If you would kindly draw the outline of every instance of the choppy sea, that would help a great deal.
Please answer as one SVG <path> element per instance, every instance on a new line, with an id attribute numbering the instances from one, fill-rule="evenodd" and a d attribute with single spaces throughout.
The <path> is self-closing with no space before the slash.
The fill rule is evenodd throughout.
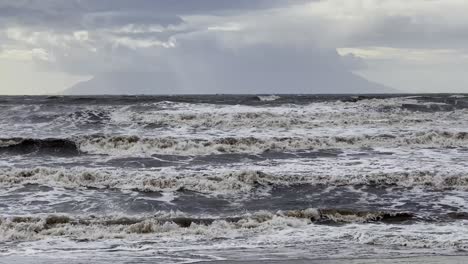
<path id="1" fill-rule="evenodd" d="M 231 261 L 276 261 L 360 258 L 391 258 L 425 256 L 468 256 L 468 95 L 443 94 L 439 95 L 253 95 L 46 97 L 0 97 L 0 263 L 113 263 L 183 263 Z"/>

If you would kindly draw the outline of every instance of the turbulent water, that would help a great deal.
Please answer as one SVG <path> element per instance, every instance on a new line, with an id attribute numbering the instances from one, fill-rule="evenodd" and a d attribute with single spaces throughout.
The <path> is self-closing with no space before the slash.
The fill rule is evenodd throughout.
<path id="1" fill-rule="evenodd" d="M 202 261 L 223 261 L 412 257 L 434 255 L 468 255 L 468 95 L 363 96 L 264 96 L 58 97 L 0 97 L 0 262 L 59 263 L 65 259 L 70 263 L 145 263 L 190 263 Z"/>

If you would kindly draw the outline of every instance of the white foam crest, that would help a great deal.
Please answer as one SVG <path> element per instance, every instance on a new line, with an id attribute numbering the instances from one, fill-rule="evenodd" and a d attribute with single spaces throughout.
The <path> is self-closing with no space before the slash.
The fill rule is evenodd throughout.
<path id="1" fill-rule="evenodd" d="M 311 245 L 329 245 L 352 247 L 373 246 L 382 250 L 391 249 L 395 250 L 422 249 L 433 250 L 437 249 L 449 252 L 455 252 L 468 249 L 468 221 L 462 221 L 443 223 L 434 223 L 418 222 L 410 225 L 362 223 L 354 223 L 342 225 L 317 225 L 308 217 L 289 216 L 282 213 L 273 213 L 260 211 L 235 221 L 213 219 L 209 224 L 191 222 L 190 225 L 178 224 L 177 220 L 166 221 L 155 218 L 146 218 L 142 219 L 113 217 L 86 219 L 76 219 L 65 216 L 19 217 L 1 218 L 0 229 L 0 236 L 3 241 L 31 241 L 41 239 L 64 239 L 94 241 L 104 241 L 109 239 L 119 241 L 151 241 L 153 246 L 161 244 L 181 249 L 186 247 L 188 243 L 195 245 L 199 242 L 205 245 L 211 245 L 211 249 L 221 249 L 236 248 L 240 246 L 249 248 L 279 246 L 284 247 L 307 248 Z M 212 241 L 216 241 L 214 248 Z M 313 208 L 308 210 L 316 212 Z"/>
<path id="2" fill-rule="evenodd" d="M 113 188 L 130 190 L 134 189 L 142 191 L 172 191 L 183 189 L 211 194 L 232 194 L 248 192 L 258 186 L 267 186 L 273 184 L 280 184 L 282 180 L 273 176 L 257 171 L 232 171 L 209 174 L 205 172 L 190 171 L 178 172 L 173 170 L 151 171 L 109 170 L 81 168 L 63 169 L 65 168 L 37 168 L 35 169 L 3 169 L 0 173 L 0 182 L 2 185 L 29 184 L 38 184 L 50 186 L 54 186 L 74 188 L 84 187 L 93 188 Z"/>
<path id="3" fill-rule="evenodd" d="M 8 147 L 21 143 L 21 139 L 7 138 L 9 139 L 0 139 L 0 148 Z"/>
<path id="4" fill-rule="evenodd" d="M 285 226 L 301 227 L 314 221 L 327 220 L 344 223 L 361 223 L 381 220 L 384 214 L 389 215 L 393 213 L 375 212 L 348 212 L 344 215 L 342 211 L 328 210 L 322 210 L 314 208 L 310 208 L 303 210 L 280 211 L 276 212 L 260 211 L 248 213 L 243 215 L 223 218 L 217 217 L 202 218 L 198 217 L 191 217 L 181 213 L 173 212 L 158 213 L 153 216 L 129 216 L 125 215 L 87 216 L 56 215 L 16 216 L 8 216 L 0 217 L 0 237 L 3 237 L 3 241 L 20 240 L 32 240 L 52 236 L 72 237 L 76 239 L 89 239 L 93 240 L 105 238 L 113 238 L 135 234 L 164 233 L 174 231 L 180 231 L 190 234 L 200 234 L 212 236 L 212 231 L 219 232 L 218 227 L 225 227 L 232 230 L 258 228 L 263 229 L 267 226 L 276 226 L 280 228 Z"/>
<path id="5" fill-rule="evenodd" d="M 225 153 L 261 153 L 267 151 L 288 151 L 333 148 L 352 148 L 397 146 L 432 147 L 468 147 L 468 132 L 435 131 L 431 130 L 398 134 L 359 135 L 304 137 L 260 137 L 192 138 L 161 137 L 157 138 L 142 138 L 135 136 L 102 136 L 84 137 L 75 139 L 79 148 L 83 152 L 91 154 L 128 155 L 163 154 L 186 155 L 201 155 Z"/>
<path id="6" fill-rule="evenodd" d="M 155 234 L 170 233 L 176 235 L 200 235 L 213 238 L 219 236 L 228 229 L 233 230 L 258 228 L 266 222 L 279 226 L 285 221 L 292 222 L 296 222 L 295 227 L 305 223 L 310 223 L 310 219 L 297 217 L 298 216 L 288 217 L 282 214 L 278 215 L 264 211 L 260 211 L 246 216 L 236 221 L 222 220 L 224 219 L 202 220 L 183 218 L 136 217 L 126 216 L 83 217 L 79 218 L 65 215 L 28 216 L 8 217 L 0 218 L 0 235 L 2 241 L 21 240 L 32 240 L 57 236 L 70 237 L 74 239 L 83 239 L 96 240 L 106 238 L 136 238 L 144 234 Z M 311 209 L 305 211 L 308 212 L 313 210 Z"/>
<path id="7" fill-rule="evenodd" d="M 230 195 L 247 194 L 255 190 L 264 188 L 268 189 L 272 186 L 287 186 L 297 184 L 303 184 L 339 186 L 358 185 L 385 186 L 420 187 L 440 190 L 453 188 L 463 190 L 468 189 L 468 174 L 463 170 L 415 170 L 411 171 L 399 170 L 385 172 L 381 171 L 367 171 L 356 168 L 352 170 L 331 170 L 326 167 L 311 173 L 311 167 L 300 167 L 296 171 L 293 167 L 280 165 L 277 167 L 284 167 L 283 170 L 273 169 L 265 173 L 248 167 L 241 170 L 208 168 L 203 171 L 166 169 L 162 170 L 94 169 L 77 167 L 69 169 L 59 168 L 11 169 L 1 169 L 0 174 L 0 186 L 14 186 L 20 184 L 37 184 L 55 187 L 78 188 L 98 188 L 103 189 L 107 188 L 127 190 L 152 191 L 175 191 L 183 189 L 207 194 L 224 195 Z M 305 174 L 302 170 L 306 170 Z"/>
<path id="8" fill-rule="evenodd" d="M 257 96 L 257 98 L 261 101 L 266 101 L 266 102 L 270 101 L 274 101 L 279 99 L 282 97 L 275 95 L 265 95 L 263 96 Z"/>

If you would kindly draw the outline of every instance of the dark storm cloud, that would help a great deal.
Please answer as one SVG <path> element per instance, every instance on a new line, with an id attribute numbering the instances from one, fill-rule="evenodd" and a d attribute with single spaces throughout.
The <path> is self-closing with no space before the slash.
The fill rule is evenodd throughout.
<path id="1" fill-rule="evenodd" d="M 70 5 L 62 8 L 58 8 L 54 5 L 47 9 L 40 5 L 40 8 L 34 8 L 19 6 L 15 7 L 9 6 L 0 7 L 0 23 L 4 26 L 23 26 L 31 28 L 38 28 L 47 29 L 55 31 L 80 30 L 85 29 L 93 30 L 99 28 L 123 26 L 129 24 L 155 24 L 165 26 L 172 24 L 178 24 L 183 21 L 179 16 L 172 14 L 154 12 L 152 9 L 130 10 L 120 11 L 114 7 L 107 10 L 102 10 L 99 8 L 89 8 L 82 3 L 73 5 L 70 0 Z"/>
<path id="2" fill-rule="evenodd" d="M 181 0 L 177 1 L 171 0 L 136 0 L 132 1 L 124 0 L 107 0 L 99 1 L 87 0 L 85 1 L 78 1 L 89 11 L 96 11 L 100 12 L 105 11 L 132 11 L 151 10 L 160 13 L 164 13 L 179 14 L 183 15 L 188 14 L 205 14 L 214 13 L 222 11 L 234 11 L 249 10 L 269 8 L 277 6 L 285 6 L 296 3 L 311 2 L 304 0 L 221 0 Z"/>
<path id="3" fill-rule="evenodd" d="M 46 0 L 20 0 L 16 1 L 2 0 L 0 4 L 0 23 L 4 25 L 15 25 L 33 27 L 45 27 L 55 31 L 66 29 L 89 29 L 105 27 L 120 26 L 128 24 L 157 24 L 165 26 L 182 23 L 180 16 L 199 14 L 222 14 L 240 12 L 247 10 L 264 9 L 273 7 L 308 2 L 304 0 L 235 0 L 182 0 L 178 1 L 168 0 L 98 0 L 72 0 L 68 1 Z"/>
<path id="4" fill-rule="evenodd" d="M 176 25 L 182 23 L 183 21 L 180 17 L 163 14 L 154 14 L 153 12 L 143 11 L 139 12 L 131 11 L 126 12 L 110 12 L 92 13 L 84 15 L 82 21 L 82 26 L 87 29 L 106 28 L 115 27 L 119 27 L 131 24 L 144 25 L 159 25 L 163 26 Z"/>
<path id="5" fill-rule="evenodd" d="M 32 0 L 0 0 L 0 29 L 9 26 L 21 26 L 59 32 L 70 30 L 90 30 L 120 27 L 131 24 L 138 25 L 159 25 L 164 27 L 183 24 L 182 15 L 208 15 L 213 14 L 221 16 L 236 14 L 277 7 L 314 2 L 314 0 L 132 0 Z M 409 15 L 387 13 L 370 18 L 363 29 L 355 32 L 339 45 L 346 46 L 387 46 L 403 48 L 464 48 L 468 40 L 468 27 L 467 23 L 451 24 L 435 19 L 427 18 L 417 19 Z M 323 23 L 334 23 L 324 19 Z M 129 34 L 129 32 L 122 32 L 119 34 Z M 143 31 L 137 34 L 145 34 Z"/>
<path id="6" fill-rule="evenodd" d="M 75 13 L 59 13 L 51 11 L 40 10 L 27 7 L 0 6 L 0 27 L 10 26 L 13 25 L 17 26 L 18 25 L 31 27 L 52 26 L 55 28 L 71 27 L 75 27 L 79 22 L 79 16 Z"/>

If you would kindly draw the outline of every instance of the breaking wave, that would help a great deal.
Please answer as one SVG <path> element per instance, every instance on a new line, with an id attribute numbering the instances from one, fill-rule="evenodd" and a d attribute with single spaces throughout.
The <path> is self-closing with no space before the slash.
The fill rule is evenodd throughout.
<path id="1" fill-rule="evenodd" d="M 76 123 L 87 124 L 100 124 L 111 121 L 110 112 L 107 110 L 103 110 L 83 109 L 85 110 L 76 111 L 69 114 L 63 117 L 60 117 L 56 120 L 64 122 L 67 121 Z"/>
<path id="2" fill-rule="evenodd" d="M 41 154 L 68 155 L 76 155 L 80 153 L 78 147 L 74 141 L 66 139 L 42 139 L 20 138 L 10 138 L 8 139 L 0 139 L 0 153 L 19 154 L 28 154 L 32 153 Z"/>
<path id="3" fill-rule="evenodd" d="M 196 138 L 182 138 L 170 137 L 150 138 L 134 136 L 87 136 L 68 139 L 30 139 L 14 138 L 0 139 L 0 152 L 23 154 L 29 153 L 74 154 L 84 153 L 93 154 L 115 155 L 150 154 L 197 155 L 202 155 L 226 153 L 261 153 L 271 151 L 292 151 L 316 149 L 347 148 L 357 148 L 395 146 L 436 147 L 468 147 L 468 132 L 428 131 L 411 133 L 404 135 L 381 134 L 377 135 L 318 137 L 274 137 L 268 138 L 246 137 L 229 137 L 208 139 Z"/>
<path id="4" fill-rule="evenodd" d="M 4 240 L 28 240 L 40 238 L 47 236 L 62 236 L 80 239 L 91 239 L 114 238 L 135 234 L 165 233 L 184 230 L 189 233 L 196 232 L 210 232 L 210 229 L 227 228 L 232 230 L 239 229 L 261 229 L 275 222 L 282 221 L 286 227 L 292 222 L 297 221 L 302 224 L 318 223 L 323 224 L 369 223 L 377 222 L 396 223 L 403 223 L 414 220 L 415 216 L 408 212 L 384 212 L 380 211 L 372 212 L 335 209 L 320 209 L 310 208 L 303 210 L 280 211 L 276 212 L 260 211 L 239 216 L 217 217 L 191 217 L 179 212 L 159 213 L 159 216 L 98 216 L 81 217 L 66 215 L 20 216 L 10 216 L 0 217 L 0 237 Z"/>
<path id="5" fill-rule="evenodd" d="M 142 138 L 135 136 L 103 136 L 80 138 L 76 143 L 82 152 L 93 154 L 122 154 L 126 155 L 133 154 L 164 154 L 187 155 L 202 155 L 224 153 L 260 153 L 268 151 L 291 151 L 330 148 L 353 147 L 357 148 L 383 146 L 416 146 L 439 147 L 464 147 L 468 146 L 468 132 L 429 131 L 427 132 L 417 132 L 406 135 L 395 136 L 390 134 L 354 136 L 330 137 L 274 137 L 268 138 L 246 137 L 229 137 L 209 139 L 164 137 L 160 138 Z"/>
<path id="6" fill-rule="evenodd" d="M 174 128 L 189 127 L 195 129 L 217 129 L 221 130 L 240 129 L 247 127 L 268 129 L 279 128 L 302 129 L 311 129 L 337 127 L 347 127 L 381 125 L 392 127 L 403 127 L 409 125 L 431 124 L 436 127 L 440 125 L 436 120 L 463 120 L 467 112 L 462 110 L 451 112 L 438 112 L 434 113 L 424 112 L 416 112 L 410 113 L 398 103 L 390 102 L 386 103 L 367 101 L 357 105 L 338 102 L 304 106 L 293 105 L 286 107 L 270 107 L 258 108 L 242 106 L 234 106 L 216 107 L 208 105 L 203 106 L 197 105 L 183 106 L 179 109 L 175 106 L 171 106 L 171 110 L 162 110 L 131 111 L 127 109 L 117 110 L 112 113 L 111 123 L 121 125 L 140 125 L 149 129 L 163 127 Z M 427 109 L 423 104 L 422 108 Z"/>
<path id="7" fill-rule="evenodd" d="M 275 95 L 265 95 L 263 96 L 257 96 L 257 97 L 260 101 L 265 102 L 274 101 L 279 99 L 282 97 Z"/>
<path id="8" fill-rule="evenodd" d="M 289 186 L 302 184 L 336 186 L 353 186 L 362 185 L 384 187 L 396 186 L 407 187 L 422 187 L 436 190 L 453 189 L 468 190 L 468 173 L 463 172 L 425 171 L 413 171 L 409 172 L 403 171 L 330 175 L 320 174 L 289 174 L 281 172 L 274 174 L 270 174 L 259 171 L 214 171 L 210 172 L 204 171 L 144 171 L 91 169 L 75 167 L 71 169 L 49 168 L 23 169 L 0 169 L 0 185 L 5 186 L 20 184 L 35 184 L 73 188 L 83 187 L 88 188 L 136 190 L 145 192 L 172 191 L 181 191 L 185 190 L 208 194 L 215 194 L 232 195 L 248 193 L 260 188 L 270 189 L 276 186 Z"/>

